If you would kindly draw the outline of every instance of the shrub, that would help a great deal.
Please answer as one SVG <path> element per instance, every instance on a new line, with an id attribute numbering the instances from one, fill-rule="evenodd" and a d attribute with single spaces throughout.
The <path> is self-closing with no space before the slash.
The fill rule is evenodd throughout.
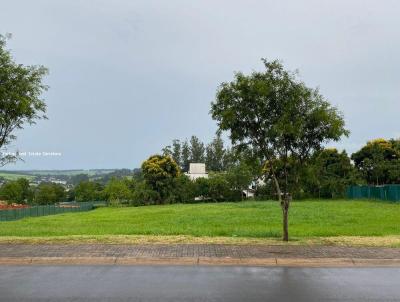
<path id="1" fill-rule="evenodd" d="M 230 195 L 231 195 L 229 184 L 225 174 L 221 173 L 218 173 L 211 175 L 209 179 L 209 198 L 214 201 L 223 201 L 228 200 Z"/>
<path id="2" fill-rule="evenodd" d="M 173 186 L 173 190 L 170 195 L 169 198 L 170 203 L 184 203 L 193 202 L 196 195 L 195 188 L 195 184 L 185 175 L 180 175 L 180 176 L 174 179 Z"/>
<path id="3" fill-rule="evenodd" d="M 201 197 L 202 200 L 223 201 L 227 201 L 240 200 L 241 196 L 241 191 L 235 188 L 229 183 L 228 179 L 228 175 L 225 173 L 214 173 L 209 175 L 209 179 L 203 178 L 198 178 L 194 183 L 194 192 L 196 197 Z"/>
<path id="4" fill-rule="evenodd" d="M 273 187 L 269 184 L 263 184 L 265 185 L 257 186 L 257 187 L 255 191 L 255 199 L 258 200 L 267 200 L 276 199 L 276 195 L 275 197 L 274 194 Z"/>
<path id="5" fill-rule="evenodd" d="M 42 183 L 37 186 L 37 187 L 35 191 L 35 195 L 34 200 L 36 204 L 44 205 L 49 204 L 53 204 L 59 202 L 64 202 L 66 199 L 66 195 L 65 188 L 61 185 L 53 183 Z"/>
<path id="6" fill-rule="evenodd" d="M 210 183 L 209 179 L 205 178 L 197 178 L 193 183 L 193 185 L 194 189 L 193 189 L 195 197 L 201 198 L 199 199 L 201 200 L 208 199 L 210 198 L 209 194 L 210 190 Z"/>
<path id="7" fill-rule="evenodd" d="M 134 188 L 131 201 L 130 204 L 135 206 L 156 204 L 159 199 L 160 201 L 160 196 L 158 192 L 153 190 L 145 181 L 139 181 L 141 182 L 137 182 Z"/>
<path id="8" fill-rule="evenodd" d="M 132 199 L 133 196 L 131 190 L 129 189 L 127 181 L 123 179 L 116 179 L 114 178 L 109 181 L 104 190 L 104 196 L 106 199 L 110 204 L 110 205 L 117 206 L 121 204 L 129 204 Z"/>
<path id="9" fill-rule="evenodd" d="M 82 181 L 75 187 L 74 194 L 75 200 L 80 202 L 95 201 L 101 201 L 103 198 L 102 190 L 104 189 L 102 185 L 98 183 L 90 181 Z"/>

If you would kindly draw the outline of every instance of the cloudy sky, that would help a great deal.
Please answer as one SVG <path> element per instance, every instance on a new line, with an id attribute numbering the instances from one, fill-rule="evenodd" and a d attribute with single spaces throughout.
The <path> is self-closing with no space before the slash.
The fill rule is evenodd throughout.
<path id="1" fill-rule="evenodd" d="M 210 103 L 214 98 L 218 83 L 231 80 L 234 71 L 249 72 L 262 69 L 260 58 L 281 59 L 288 69 L 299 69 L 302 79 L 310 86 L 320 88 L 321 93 L 343 112 L 351 134 L 349 138 L 333 145 L 351 153 L 372 137 L 400 137 L 400 2 L 394 0 L 374 1 L 360 0 L 302 1 L 164 0 L 119 0 L 107 1 L 49 0 L 23 1 L 0 0 L 0 33 L 12 33 L 13 37 L 8 45 L 17 61 L 24 64 L 43 64 L 51 71 L 45 82 L 51 87 L 44 97 L 48 105 L 48 119 L 18 133 L 18 139 L 9 149 L 25 152 L 58 152 L 62 156 L 27 156 L 23 162 L 5 168 L 15 169 L 135 168 L 149 155 L 157 152 L 174 138 L 185 138 L 194 134 L 208 142 L 213 136 L 217 127 L 209 115 Z"/>

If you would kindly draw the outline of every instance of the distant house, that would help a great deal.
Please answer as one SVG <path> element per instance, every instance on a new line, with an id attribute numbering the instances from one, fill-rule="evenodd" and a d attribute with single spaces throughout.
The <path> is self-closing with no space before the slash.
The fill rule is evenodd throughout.
<path id="1" fill-rule="evenodd" d="M 59 184 L 65 186 L 67 183 L 67 181 L 54 179 L 51 179 L 50 182 L 57 184 Z"/>
<path id="2" fill-rule="evenodd" d="M 264 182 L 263 178 L 259 178 L 257 179 L 252 181 L 252 182 L 248 188 L 248 189 L 242 191 L 243 197 L 250 198 L 251 198 L 255 197 L 255 193 L 257 189 L 257 187 L 266 185 L 265 184 L 265 180 Z"/>
<path id="3" fill-rule="evenodd" d="M 189 170 L 185 175 L 189 177 L 189 179 L 193 181 L 199 178 L 208 178 L 209 175 L 206 171 L 206 167 L 205 163 L 190 163 L 189 166 Z M 260 186 L 265 185 L 264 179 L 260 178 L 251 183 L 251 185 L 246 189 L 242 191 L 243 197 L 247 198 L 251 198 L 255 196 L 255 192 L 257 187 Z M 204 198 L 200 196 L 201 197 L 196 197 L 195 200 L 204 200 Z"/>
<path id="4" fill-rule="evenodd" d="M 198 178 L 208 178 L 208 174 L 206 172 L 206 168 L 205 163 L 190 163 L 189 166 L 189 171 L 186 173 L 184 174 L 187 175 L 191 180 L 195 180 Z"/>

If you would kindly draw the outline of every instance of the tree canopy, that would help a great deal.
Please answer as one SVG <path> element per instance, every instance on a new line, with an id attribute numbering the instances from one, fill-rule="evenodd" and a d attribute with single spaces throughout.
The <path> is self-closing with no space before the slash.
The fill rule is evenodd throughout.
<path id="1" fill-rule="evenodd" d="M 358 151 L 352 154 L 351 158 L 357 168 L 369 184 L 374 184 L 378 185 L 383 184 L 400 183 L 400 140 L 394 140 L 376 139 L 370 141 Z"/>
<path id="2" fill-rule="evenodd" d="M 15 130 L 22 129 L 25 124 L 34 124 L 38 119 L 45 118 L 46 104 L 41 98 L 42 93 L 49 88 L 43 82 L 43 78 L 48 72 L 46 68 L 42 66 L 25 66 L 15 62 L 10 52 L 6 47 L 6 42 L 9 37 L 0 35 L 0 151 L 4 152 L 11 142 L 16 139 Z M 19 155 L 8 154 L 0 155 L 0 166 L 4 165 L 17 159 Z"/>
<path id="3" fill-rule="evenodd" d="M 211 171 L 216 172 L 225 171 L 232 165 L 235 160 L 233 156 L 232 151 L 224 146 L 224 142 L 219 133 L 218 132 L 214 139 L 210 143 L 206 144 L 204 143 L 195 135 L 191 136 L 190 145 L 187 140 L 181 141 L 175 138 L 172 142 L 172 148 L 170 144 L 161 149 L 164 156 L 171 156 L 183 171 L 188 171 L 190 163 L 205 163 L 207 171 Z"/>
<path id="4" fill-rule="evenodd" d="M 59 202 L 64 202 L 66 199 L 66 194 L 65 189 L 62 185 L 53 183 L 42 183 L 37 186 L 37 187 L 35 191 L 35 197 L 34 195 L 35 203 L 38 204 L 45 205 L 49 204 L 53 204 Z"/>
<path id="5" fill-rule="evenodd" d="M 345 151 L 339 152 L 334 148 L 328 148 L 317 152 L 313 155 L 306 183 L 311 184 L 310 191 L 318 192 L 314 196 L 326 198 L 331 198 L 344 197 L 345 191 L 347 186 L 359 182 L 359 178 L 356 169 L 351 163 L 350 159 Z"/>
<path id="6" fill-rule="evenodd" d="M 174 181 L 180 174 L 180 169 L 177 163 L 173 160 L 171 156 L 165 155 L 152 155 L 147 160 L 142 163 L 142 168 L 143 176 L 146 182 L 154 191 L 158 192 L 160 198 L 160 202 L 166 202 L 171 192 L 170 187 L 174 185 Z"/>
<path id="7" fill-rule="evenodd" d="M 14 181 L 9 181 L 3 184 L 0 188 L 0 198 L 9 202 L 24 203 L 28 203 L 32 202 L 33 196 L 33 192 L 30 187 L 28 180 L 24 178 L 20 178 Z"/>
<path id="8" fill-rule="evenodd" d="M 236 73 L 233 81 L 221 84 L 217 92 L 216 99 L 211 105 L 211 113 L 221 131 L 229 131 L 229 136 L 233 145 L 241 149 L 251 148 L 266 168 L 266 172 L 275 184 L 277 196 L 282 205 L 284 225 L 284 240 L 288 240 L 287 217 L 290 201 L 289 169 L 293 175 L 299 175 L 299 169 L 304 165 L 314 151 L 320 150 L 324 143 L 331 141 L 338 141 L 342 135 L 347 135 L 348 131 L 344 128 L 345 124 L 342 114 L 326 100 L 317 89 L 308 88 L 298 77 L 297 73 L 285 70 L 280 61 L 268 61 L 263 59 L 265 71 L 245 75 L 240 72 Z M 275 164 L 278 160 L 283 163 L 283 183 L 277 177 Z M 294 177 L 295 182 L 298 177 Z"/>

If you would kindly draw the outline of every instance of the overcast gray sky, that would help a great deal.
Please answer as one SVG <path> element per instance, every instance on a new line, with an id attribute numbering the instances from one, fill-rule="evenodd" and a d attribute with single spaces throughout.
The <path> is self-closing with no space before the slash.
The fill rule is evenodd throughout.
<path id="1" fill-rule="evenodd" d="M 31 152 L 61 152 L 63 156 L 26 156 L 25 162 L 7 166 L 12 169 L 135 168 L 150 155 L 157 152 L 174 138 L 185 138 L 193 134 L 208 142 L 215 134 L 216 126 L 209 115 L 210 103 L 214 98 L 218 83 L 231 80 L 234 71 L 249 72 L 262 69 L 260 58 L 281 59 L 288 69 L 299 69 L 302 79 L 311 87 L 320 87 L 320 92 L 344 113 L 351 136 L 333 146 L 353 152 L 369 139 L 380 137 L 400 137 L 400 1 L 371 1 L 364 0 L 298 1 L 166 0 L 151 1 L 115 0 L 111 1 L 41 0 L 32 1 L 0 0 L 0 33 L 13 33 L 13 39 L 8 43 L 16 60 L 24 64 L 43 64 L 51 70 L 46 80 L 51 88 L 44 96 L 47 103 L 49 120 L 43 121 L 18 133 L 18 139 L 10 149 Z"/>

